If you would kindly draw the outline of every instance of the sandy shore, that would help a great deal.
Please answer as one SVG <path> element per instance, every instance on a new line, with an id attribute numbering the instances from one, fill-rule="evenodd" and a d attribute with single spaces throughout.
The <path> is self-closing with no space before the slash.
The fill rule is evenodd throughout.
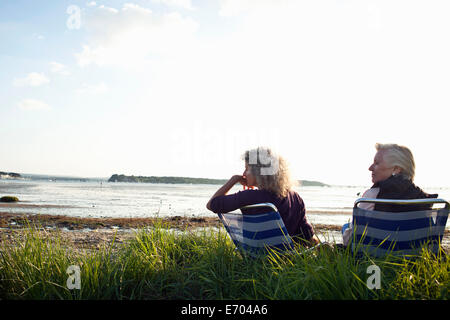
<path id="1" fill-rule="evenodd" d="M 110 244 L 113 240 L 117 244 L 133 237 L 135 230 L 146 227 L 151 227 L 157 224 L 172 229 L 177 229 L 183 231 L 191 231 L 198 228 L 211 227 L 221 227 L 222 224 L 218 217 L 184 217 L 178 216 L 162 218 L 85 218 L 56 215 L 32 214 L 25 214 L 0 212 L 0 241 L 7 241 L 12 239 L 13 235 L 21 234 L 31 226 L 37 226 L 44 232 L 43 235 L 52 237 L 58 235 L 71 243 L 76 247 L 81 248 L 97 248 L 105 244 Z M 314 225 L 316 232 L 320 230 L 325 232 L 334 231 L 339 231 L 341 227 L 329 225 Z"/>
<path id="2" fill-rule="evenodd" d="M 121 228 L 128 229 L 132 228 L 134 229 L 151 226 L 162 223 L 167 227 L 180 229 L 215 226 L 220 226 L 220 221 L 218 217 L 183 217 L 179 216 L 160 218 L 90 218 L 72 217 L 60 215 L 38 214 L 28 214 L 0 212 L 0 228 L 20 228 L 27 227 L 27 223 L 35 224 L 45 228 L 65 228 L 69 230 L 74 230 L 89 229 L 93 230 L 100 229 L 116 229 Z"/>
<path id="3" fill-rule="evenodd" d="M 172 228 L 184 231 L 202 227 L 218 227 L 222 225 L 218 218 L 187 218 L 183 217 L 157 218 L 84 218 L 53 215 L 29 214 L 18 214 L 14 213 L 0 212 L 0 242 L 4 241 L 9 242 L 14 238 L 20 237 L 30 226 L 37 226 L 44 237 L 60 237 L 65 241 L 72 245 L 76 249 L 94 249 L 113 243 L 118 245 L 134 236 L 134 231 L 141 228 L 154 226 L 156 224 L 161 224 L 168 228 Z"/>

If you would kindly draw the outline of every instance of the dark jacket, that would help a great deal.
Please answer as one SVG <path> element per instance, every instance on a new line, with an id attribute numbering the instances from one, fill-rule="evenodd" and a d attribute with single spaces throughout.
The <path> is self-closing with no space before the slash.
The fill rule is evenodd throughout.
<path id="1" fill-rule="evenodd" d="M 439 194 L 429 194 L 425 192 L 417 186 L 409 179 L 401 175 L 396 175 L 388 178 L 388 179 L 375 183 L 371 188 L 381 188 L 377 196 L 378 199 L 414 199 L 437 198 Z M 428 204 L 414 205 L 406 205 L 384 204 L 375 204 L 374 210 L 379 211 L 396 212 L 429 210 L 433 206 Z"/>

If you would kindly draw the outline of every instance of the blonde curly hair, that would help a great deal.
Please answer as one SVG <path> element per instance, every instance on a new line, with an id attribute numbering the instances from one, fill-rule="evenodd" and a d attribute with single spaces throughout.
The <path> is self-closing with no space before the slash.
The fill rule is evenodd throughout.
<path id="1" fill-rule="evenodd" d="M 269 148 L 265 147 L 258 147 L 258 148 L 246 151 L 242 157 L 243 159 L 250 169 L 250 171 L 254 176 L 259 189 L 270 191 L 277 195 L 279 197 L 283 198 L 287 196 L 292 187 L 298 184 L 298 182 L 293 180 L 291 176 L 287 161 L 282 157 L 278 155 Z"/>

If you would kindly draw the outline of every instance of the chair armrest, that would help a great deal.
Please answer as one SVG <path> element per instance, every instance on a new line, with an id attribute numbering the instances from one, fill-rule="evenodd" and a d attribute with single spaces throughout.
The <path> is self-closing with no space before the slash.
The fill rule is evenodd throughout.
<path id="1" fill-rule="evenodd" d="M 396 204 L 401 205 L 422 204 L 438 204 L 440 203 L 445 204 L 445 209 L 450 209 L 450 203 L 443 199 L 428 198 L 424 199 L 409 199 L 411 200 L 403 199 L 387 199 L 365 198 L 360 198 L 356 200 L 354 204 L 354 208 L 356 208 L 359 203 L 381 203 Z"/>

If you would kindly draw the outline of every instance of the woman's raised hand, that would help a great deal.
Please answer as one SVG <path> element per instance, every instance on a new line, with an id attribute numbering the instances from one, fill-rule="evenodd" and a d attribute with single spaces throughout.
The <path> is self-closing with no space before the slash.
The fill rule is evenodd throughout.
<path id="1" fill-rule="evenodd" d="M 235 175 L 229 180 L 233 180 L 234 184 L 239 183 L 243 186 L 244 190 L 249 189 L 253 189 L 254 187 L 252 186 L 248 186 L 247 179 L 245 175 Z"/>

